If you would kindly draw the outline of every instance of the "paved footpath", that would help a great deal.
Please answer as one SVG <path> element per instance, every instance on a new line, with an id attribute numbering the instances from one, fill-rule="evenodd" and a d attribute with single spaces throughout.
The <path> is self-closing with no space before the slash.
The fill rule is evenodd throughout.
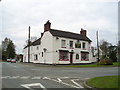
<path id="1" fill-rule="evenodd" d="M 86 79 L 98 76 L 116 75 L 118 74 L 118 69 L 117 67 L 101 68 L 76 68 L 60 67 L 47 65 L 45 66 L 41 65 L 40 67 L 38 63 L 35 67 L 35 65 L 29 64 L 13 63 L 3 62 L 2 65 L 2 76 L 0 76 L 0 79 L 2 79 L 2 88 L 12 88 L 10 89 L 16 88 L 20 88 L 30 90 L 47 90 L 55 88 L 68 90 L 66 89 L 71 90 L 75 89 L 75 90 L 79 89 L 84 88 L 83 83 Z"/>

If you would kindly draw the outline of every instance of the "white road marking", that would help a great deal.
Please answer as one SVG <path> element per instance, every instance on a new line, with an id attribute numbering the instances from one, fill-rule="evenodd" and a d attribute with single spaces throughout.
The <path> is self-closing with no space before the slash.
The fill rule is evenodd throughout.
<path id="1" fill-rule="evenodd" d="M 85 88 L 73 80 L 78 80 L 80 79 L 75 79 L 70 81 L 74 82 L 73 83 L 81 88 Z"/>
<path id="2" fill-rule="evenodd" d="M 21 79 L 27 79 L 31 76 L 23 76 L 21 77 L 19 78 Z"/>
<path id="3" fill-rule="evenodd" d="M 20 77 L 21 76 L 11 76 L 13 77 L 9 77 L 9 79 L 16 79 Z"/>
<path id="4" fill-rule="evenodd" d="M 35 77 L 31 78 L 33 79 L 41 79 L 41 77 L 37 76 Z"/>
<path id="5" fill-rule="evenodd" d="M 63 81 L 59 78 L 57 78 L 59 82 L 61 82 Z"/>
<path id="6" fill-rule="evenodd" d="M 44 77 L 41 79 L 50 79 L 48 77 Z"/>
<path id="7" fill-rule="evenodd" d="M 62 79 L 66 79 L 70 77 L 68 77 L 59 77 Z"/>
<path id="8" fill-rule="evenodd" d="M 48 90 L 40 83 L 34 83 L 30 84 L 26 84 L 20 85 L 30 90 L 36 90 L 29 87 L 35 86 L 39 86 L 44 90 Z"/>
<path id="9" fill-rule="evenodd" d="M 11 76 L 2 76 L 4 77 L 0 77 L 3 79 L 9 78 Z"/>
<path id="10" fill-rule="evenodd" d="M 81 88 L 73 85 L 67 84 L 69 83 L 60 82 L 54 79 L 49 78 L 47 77 L 48 80 L 51 80 L 65 85 L 75 88 Z"/>

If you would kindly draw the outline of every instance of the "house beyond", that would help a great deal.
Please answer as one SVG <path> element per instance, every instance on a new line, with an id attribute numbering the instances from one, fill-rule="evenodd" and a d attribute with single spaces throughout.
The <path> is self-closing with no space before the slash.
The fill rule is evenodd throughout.
<path id="1" fill-rule="evenodd" d="M 91 41 L 87 36 L 87 31 L 81 28 L 80 34 L 70 32 L 66 31 L 59 30 L 53 29 L 51 29 L 51 24 L 48 20 L 45 25 L 44 23 L 44 31 L 45 32 L 41 33 L 41 37 L 33 42 L 30 43 L 30 46 L 28 46 L 24 47 L 24 51 L 23 62 L 28 62 L 28 51 L 28 47 L 30 47 L 30 59 L 29 61 L 35 63 L 53 64 L 72 64 L 89 63 L 96 62 L 96 60 L 93 56 L 91 52 Z"/>

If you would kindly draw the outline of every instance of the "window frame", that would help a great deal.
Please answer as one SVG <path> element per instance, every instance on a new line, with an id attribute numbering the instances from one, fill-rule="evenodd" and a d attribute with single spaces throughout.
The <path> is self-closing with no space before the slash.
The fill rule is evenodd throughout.
<path id="1" fill-rule="evenodd" d="M 82 48 L 85 49 L 86 49 L 86 43 L 84 41 L 82 44 Z"/>
<path id="2" fill-rule="evenodd" d="M 34 60 L 38 60 L 38 55 L 36 53 L 34 56 Z"/>
<path id="3" fill-rule="evenodd" d="M 79 40 L 77 40 L 77 42 L 75 44 L 75 48 L 81 48 L 81 44 Z M 79 44 L 79 45 L 78 46 L 78 44 Z"/>
<path id="4" fill-rule="evenodd" d="M 79 58 L 79 54 L 76 54 L 76 60 L 80 59 Z"/>
<path id="5" fill-rule="evenodd" d="M 62 48 L 66 48 L 66 40 L 61 40 L 61 46 Z"/>
<path id="6" fill-rule="evenodd" d="M 36 49 L 39 50 L 39 46 L 37 46 Z"/>
<path id="7" fill-rule="evenodd" d="M 73 42 L 74 41 L 70 41 L 69 40 L 69 45 L 70 49 L 74 49 L 74 46 L 73 45 L 74 45 Z M 71 42 L 72 42 L 72 47 L 71 45 Z"/>
<path id="8" fill-rule="evenodd" d="M 59 61 L 69 61 L 69 52 L 67 51 L 61 51 L 63 50 L 59 51 Z"/>
<path id="9" fill-rule="evenodd" d="M 89 61 L 89 53 L 87 52 L 81 52 L 81 61 Z"/>

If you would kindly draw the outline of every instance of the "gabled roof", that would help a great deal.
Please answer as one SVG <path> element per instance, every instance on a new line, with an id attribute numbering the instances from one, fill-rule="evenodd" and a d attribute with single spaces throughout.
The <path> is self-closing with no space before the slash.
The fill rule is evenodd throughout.
<path id="1" fill-rule="evenodd" d="M 50 29 L 49 32 L 54 36 L 56 36 L 61 37 L 74 39 L 78 40 L 82 40 L 91 42 L 91 40 L 87 37 L 83 35 L 71 32 L 59 30 L 54 29 Z M 40 45 L 41 41 L 41 38 L 40 38 L 36 40 L 35 41 L 30 43 L 30 46 Z M 28 45 L 24 47 L 24 49 L 28 47 Z"/>
<path id="2" fill-rule="evenodd" d="M 29 46 L 33 46 L 42 44 L 41 43 L 41 38 L 38 39 L 33 42 L 30 42 L 30 45 L 25 46 L 24 49 L 28 47 Z"/>
<path id="3" fill-rule="evenodd" d="M 36 45 L 40 45 L 41 43 L 41 38 L 38 39 L 31 43 L 31 45 L 35 46 Z"/>
<path id="4" fill-rule="evenodd" d="M 56 36 L 61 37 L 74 39 L 87 41 L 91 42 L 91 40 L 87 37 L 83 35 L 71 32 L 58 30 L 54 29 L 50 29 L 50 33 L 54 36 Z"/>

